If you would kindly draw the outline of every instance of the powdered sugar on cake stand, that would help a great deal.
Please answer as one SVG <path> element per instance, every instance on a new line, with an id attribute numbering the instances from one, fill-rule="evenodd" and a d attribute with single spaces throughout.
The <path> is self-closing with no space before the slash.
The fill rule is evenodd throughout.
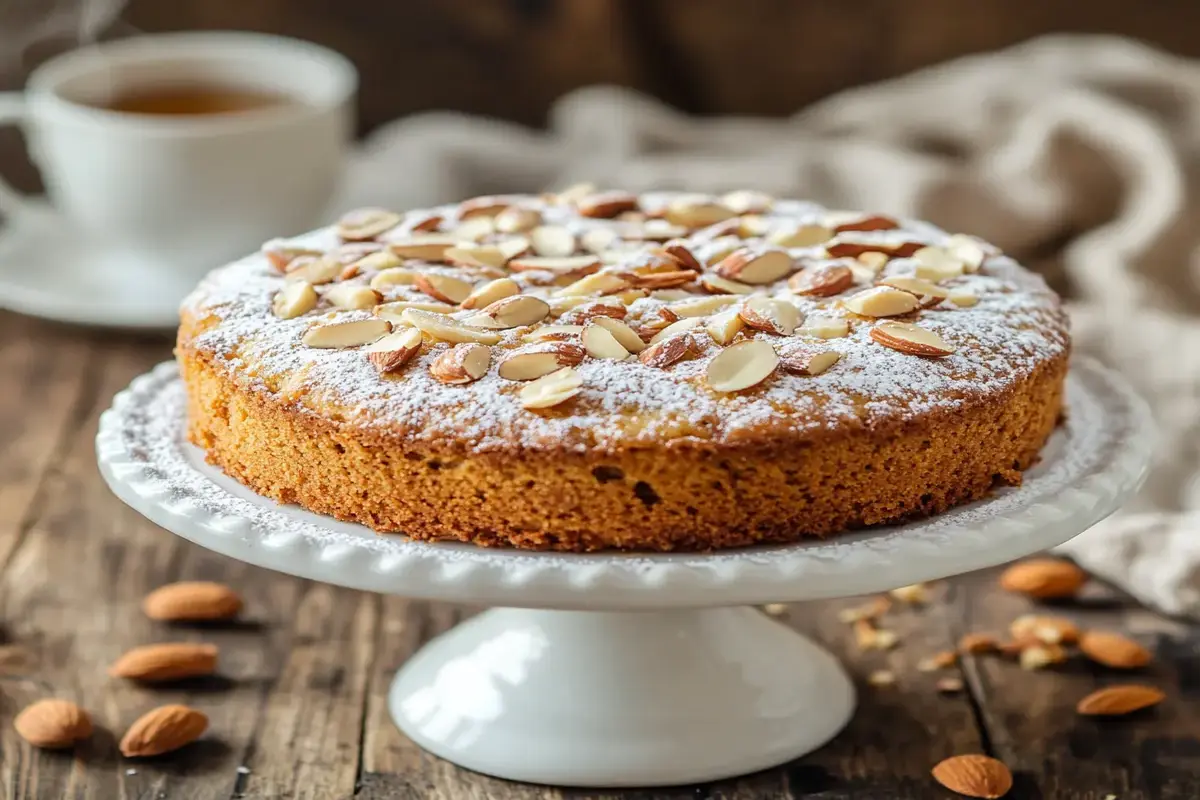
<path id="1" fill-rule="evenodd" d="M 1139 485 L 1151 452 L 1151 425 L 1144 404 L 1112 375 L 1090 361 L 1075 362 L 1068 383 L 1068 416 L 1022 485 L 928 520 L 841 536 L 828 541 L 700 554 L 560 554 L 487 550 L 459 544 L 430 544 L 384 535 L 260 498 L 208 465 L 184 437 L 185 394 L 172 363 L 135 380 L 102 417 L 97 442 L 100 469 L 117 496 L 158 524 L 201 545 L 249 563 L 343 586 L 415 597 L 506 606 L 480 615 L 428 644 L 400 670 L 390 696 L 393 716 L 405 733 L 432 752 L 471 769 L 512 779 L 568 785 L 635 786 L 691 783 L 754 771 L 798 757 L 824 743 L 843 727 L 853 709 L 853 687 L 830 654 L 744 604 L 856 595 L 982 568 L 1059 544 L 1113 512 Z"/>

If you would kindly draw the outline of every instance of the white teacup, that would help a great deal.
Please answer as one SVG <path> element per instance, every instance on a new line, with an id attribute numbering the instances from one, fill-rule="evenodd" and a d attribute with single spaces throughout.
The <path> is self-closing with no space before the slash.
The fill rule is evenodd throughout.
<path id="1" fill-rule="evenodd" d="M 254 249 L 270 237 L 297 233 L 315 226 L 337 188 L 352 130 L 356 72 L 348 60 L 333 51 L 302 41 L 250 33 L 208 32 L 153 35 L 77 49 L 53 59 L 35 70 L 24 93 L 0 94 L 0 121 L 21 123 L 55 209 L 112 254 L 171 273 L 179 279 L 157 284 L 181 295 L 207 270 Z M 134 113 L 108 108 L 116 97 L 182 82 L 246 90 L 286 98 L 285 102 L 229 113 L 171 115 Z M 31 202 L 0 182 L 0 213 L 17 220 Z"/>

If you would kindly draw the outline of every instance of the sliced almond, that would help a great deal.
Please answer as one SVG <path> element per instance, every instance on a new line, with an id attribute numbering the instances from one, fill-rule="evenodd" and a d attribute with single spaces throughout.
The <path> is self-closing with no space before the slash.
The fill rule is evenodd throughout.
<path id="1" fill-rule="evenodd" d="M 402 260 L 389 250 L 380 250 L 368 254 L 348 265 L 346 269 L 355 268 L 357 273 L 382 271 L 401 266 Z"/>
<path id="2" fill-rule="evenodd" d="M 949 237 L 945 244 L 945 249 L 949 254 L 963 263 L 965 271 L 969 273 L 977 272 L 981 267 L 989 254 L 994 254 L 996 250 L 981 240 L 971 236 L 962 234 L 957 234 Z"/>
<path id="3" fill-rule="evenodd" d="M 495 230 L 501 233 L 520 233 L 534 228 L 542 222 L 542 216 L 540 212 L 534 209 L 515 206 L 511 206 L 498 213 L 494 218 Z"/>
<path id="4" fill-rule="evenodd" d="M 834 231 L 826 226 L 815 224 L 805 224 L 793 229 L 777 232 L 768 236 L 768 241 L 785 248 L 803 248 L 812 247 L 823 244 L 834 237 Z"/>
<path id="5" fill-rule="evenodd" d="M 761 339 L 750 339 L 732 345 L 723 350 L 709 361 L 706 371 L 707 384 L 715 390 L 721 392 L 734 392 L 743 390 L 759 384 L 774 372 L 779 362 L 779 357 L 770 343 Z"/>
<path id="6" fill-rule="evenodd" d="M 907 314 L 917 310 L 920 306 L 920 300 L 910 293 L 889 287 L 881 286 L 857 293 L 843 301 L 846 308 L 856 314 L 867 317 L 878 318 Z"/>
<path id="7" fill-rule="evenodd" d="M 923 247 L 921 243 L 906 241 L 882 241 L 857 237 L 852 234 L 839 234 L 834 240 L 825 244 L 825 249 L 828 255 L 835 258 L 846 257 L 856 258 L 865 252 L 882 252 L 891 258 L 900 257 L 909 257 Z"/>
<path id="8" fill-rule="evenodd" d="M 450 235 L 456 242 L 465 243 L 477 243 L 496 232 L 496 225 L 493 217 L 485 216 L 477 216 L 465 220 L 452 231 Z"/>
<path id="9" fill-rule="evenodd" d="M 653 343 L 641 352 L 638 357 L 642 364 L 657 368 L 665 368 L 694 354 L 698 349 L 694 340 L 689 333 L 680 333 L 659 340 Z M 689 320 L 697 322 L 701 320 Z"/>
<path id="10" fill-rule="evenodd" d="M 651 336 L 681 319 L 678 315 L 673 312 L 669 307 L 663 306 L 654 309 L 643 317 L 640 322 L 639 331 L 639 335 L 648 330 Z"/>
<path id="11" fill-rule="evenodd" d="M 460 219 L 465 220 L 477 217 L 495 217 L 514 203 L 517 198 L 506 196 L 478 196 L 461 202 L 458 207 L 458 215 Z"/>
<path id="12" fill-rule="evenodd" d="M 531 382 L 522 388 L 518 396 L 523 407 L 530 410 L 553 407 L 575 396 L 581 391 L 582 379 L 575 370 L 565 367 Z"/>
<path id="13" fill-rule="evenodd" d="M 626 192 L 616 191 L 610 191 L 593 194 L 576 200 L 577 211 L 583 216 L 593 218 L 605 218 L 610 219 L 626 211 L 637 211 L 639 204 L 637 196 Z"/>
<path id="14" fill-rule="evenodd" d="M 856 258 L 856 261 L 873 274 L 878 275 L 886 266 L 890 259 L 889 254 L 878 251 L 868 251 L 859 254 Z"/>
<path id="15" fill-rule="evenodd" d="M 274 297 L 272 305 L 274 315 L 281 319 L 292 319 L 300 316 L 315 308 L 318 301 L 318 296 L 312 285 L 306 281 L 302 280 L 286 284 Z"/>
<path id="16" fill-rule="evenodd" d="M 854 276 L 852 270 L 844 264 L 826 264 L 807 268 L 791 276 L 787 282 L 791 291 L 800 295 L 826 297 L 839 294 L 850 288 L 854 282 Z"/>
<path id="17" fill-rule="evenodd" d="M 586 182 L 579 182 L 551 195 L 551 200 L 560 203 L 574 203 L 584 198 L 597 192 L 597 188 L 594 183 Z"/>
<path id="18" fill-rule="evenodd" d="M 281 273 L 287 272 L 288 266 L 296 259 L 300 257 L 316 258 L 323 255 L 323 251 L 307 248 L 292 247 L 282 244 L 282 240 L 274 240 L 265 244 L 262 252 L 275 270 Z"/>
<path id="19" fill-rule="evenodd" d="M 484 308 L 480 313 L 471 317 L 469 324 L 478 324 L 482 327 L 491 327 L 504 329 L 532 325 L 544 319 L 549 313 L 550 307 L 543 299 L 529 295 L 517 295 L 500 299 Z"/>
<path id="20" fill-rule="evenodd" d="M 468 310 L 485 307 L 505 298 L 519 294 L 521 290 L 519 285 L 510 278 L 499 278 L 483 284 L 473 289 L 460 303 L 461 308 Z"/>
<path id="21" fill-rule="evenodd" d="M 721 199 L 722 204 L 739 215 L 744 214 L 758 214 L 769 210 L 772 206 L 774 201 L 772 197 L 764 192 L 753 190 L 736 190 L 723 195 Z"/>
<path id="22" fill-rule="evenodd" d="M 689 229 L 699 228 L 717 223 L 737 215 L 735 211 L 722 203 L 700 197 L 686 197 L 670 202 L 665 211 L 665 218 L 669 223 Z"/>
<path id="23" fill-rule="evenodd" d="M 590 324 L 585 326 L 581 336 L 583 347 L 591 357 L 600 359 L 623 360 L 629 356 L 629 352 L 606 327 L 594 324 Z"/>
<path id="24" fill-rule="evenodd" d="M 382 319 L 370 318 L 319 324 L 307 330 L 302 337 L 303 342 L 307 347 L 326 349 L 337 349 L 357 346 L 373 342 L 389 332 L 391 328 L 390 322 Z"/>
<path id="25" fill-rule="evenodd" d="M 824 339 L 831 339 L 845 337 L 849 332 L 849 325 L 847 320 L 842 318 L 825 317 L 816 315 L 810 315 L 805 320 L 802 326 L 795 331 L 796 335 L 806 336 Z"/>
<path id="26" fill-rule="evenodd" d="M 364 348 L 368 360 L 380 374 L 393 372 L 411 360 L 420 351 L 423 341 L 423 333 L 416 328 L 408 327 L 387 335 Z"/>
<path id="27" fill-rule="evenodd" d="M 1036 641 L 1046 644 L 1072 644 L 1078 640 L 1080 633 L 1079 629 L 1071 620 L 1061 617 L 1026 614 L 1015 619 L 1010 625 L 1010 633 L 1017 641 Z"/>
<path id="28" fill-rule="evenodd" d="M 428 261 L 443 261 L 447 250 L 455 246 L 456 239 L 442 235 L 427 235 L 421 234 L 388 243 L 387 247 L 393 254 L 402 259 L 414 259 Z"/>
<path id="29" fill-rule="evenodd" d="M 582 334 L 583 325 L 544 325 L 538 327 L 522 336 L 522 340 L 527 342 L 558 341 L 574 339 Z"/>
<path id="30" fill-rule="evenodd" d="M 626 232 L 627 237 L 651 241 L 664 242 L 686 236 L 690 233 L 687 227 L 669 222 L 663 219 L 649 219 L 637 227 L 629 228 Z"/>
<path id="31" fill-rule="evenodd" d="M 630 285 L 627 278 L 612 272 L 600 272 L 587 276 L 557 291 L 556 294 L 560 296 L 583 296 L 612 294 L 627 289 Z"/>
<path id="32" fill-rule="evenodd" d="M 840 360 L 842 354 L 831 350 L 817 350 L 806 348 L 794 348 L 780 355 L 780 366 L 787 372 L 800 375 L 815 376 L 826 371 Z"/>
<path id="33" fill-rule="evenodd" d="M 620 320 L 609 317 L 595 317 L 590 322 L 609 331 L 621 346 L 631 353 L 639 353 L 646 349 L 647 345 L 632 328 Z"/>
<path id="34" fill-rule="evenodd" d="M 840 214 L 830 214 L 825 221 L 825 224 L 833 228 L 836 234 L 848 231 L 863 231 L 892 230 L 899 227 L 899 223 L 893 218 L 883 215 L 865 215 L 855 212 L 844 212 Z"/>
<path id="35" fill-rule="evenodd" d="M 387 210 L 375 208 L 366 208 L 349 212 L 341 217 L 336 226 L 336 232 L 343 241 L 361 241 L 370 240 L 397 226 L 403 219 L 402 215 Z"/>
<path id="36" fill-rule="evenodd" d="M 672 270 L 674 271 L 640 273 L 634 272 L 626 274 L 634 287 L 652 290 L 660 290 L 690 284 L 696 279 L 697 273 L 690 270 Z"/>
<path id="37" fill-rule="evenodd" d="M 696 297 L 671 304 L 670 309 L 681 318 L 708 316 L 723 310 L 741 301 L 737 295 L 715 295 L 705 297 Z"/>
<path id="38" fill-rule="evenodd" d="M 600 258 L 589 255 L 555 258 L 551 257 L 529 256 L 514 259 L 508 263 L 508 268 L 515 272 L 528 271 L 544 271 L 551 272 L 557 275 L 569 275 L 585 276 L 598 272 L 602 265 Z"/>
<path id="39" fill-rule="evenodd" d="M 739 224 L 736 233 L 739 237 L 746 239 L 766 237 L 770 232 L 772 227 L 771 221 L 767 218 L 756 214 L 747 214 L 738 219 Z"/>
<path id="40" fill-rule="evenodd" d="M 503 268 L 515 257 L 529 249 L 529 240 L 524 237 L 514 237 L 501 242 L 490 244 L 473 244 L 464 242 L 446 250 L 445 258 L 453 264 L 464 266 Z"/>
<path id="41" fill-rule="evenodd" d="M 576 236 L 566 227 L 555 225 L 548 225 L 534 228 L 528 233 L 533 252 L 538 256 L 548 258 L 565 258 L 573 255 L 576 249 Z"/>
<path id="42" fill-rule="evenodd" d="M 586 250 L 594 254 L 600 254 L 610 249 L 617 241 L 619 237 L 616 231 L 608 227 L 594 228 L 583 233 L 579 238 L 579 244 Z M 541 255 L 551 255 L 547 253 Z"/>
<path id="43" fill-rule="evenodd" d="M 963 290 L 950 290 L 948 298 L 956 307 L 967 308 L 975 306 L 979 301 L 979 297 L 971 292 Z"/>
<path id="44" fill-rule="evenodd" d="M 378 292 L 366 286 L 347 284 L 337 284 L 326 290 L 322 297 L 335 307 L 352 310 L 372 308 L 381 301 L 382 297 Z"/>
<path id="45" fill-rule="evenodd" d="M 419 273 L 414 280 L 414 286 L 420 291 L 436 300 L 449 304 L 459 304 L 472 294 L 473 287 L 470 282 L 450 276 L 436 273 Z"/>
<path id="46" fill-rule="evenodd" d="M 914 252 L 913 257 L 916 262 L 916 271 L 917 277 L 931 281 L 935 283 L 961 276 L 965 270 L 965 263 L 942 248 L 936 247 L 923 247 Z"/>
<path id="47" fill-rule="evenodd" d="M 709 319 L 705 326 L 706 330 L 715 343 L 722 345 L 729 345 L 740 331 L 746 326 L 740 314 L 740 309 L 734 308 L 722 312 Z"/>
<path id="48" fill-rule="evenodd" d="M 753 286 L 742 282 L 728 279 L 712 274 L 704 274 L 699 279 L 700 286 L 710 293 L 717 294 L 748 295 L 755 291 Z"/>
<path id="49" fill-rule="evenodd" d="M 374 310 L 375 315 L 394 323 L 403 322 L 402 317 L 403 313 L 410 309 L 441 314 L 449 314 L 455 311 L 455 307 L 447 304 L 435 302 L 407 301 L 396 301 L 376 306 Z"/>
<path id="50" fill-rule="evenodd" d="M 693 271 L 698 273 L 704 271 L 704 266 L 697 259 L 685 243 L 678 241 L 668 241 L 663 247 L 661 252 L 676 262 L 681 268 Z"/>
<path id="51" fill-rule="evenodd" d="M 906 276 L 890 276 L 880 281 L 881 285 L 888 286 L 910 293 L 917 297 L 922 307 L 927 307 L 938 304 L 948 296 L 948 291 L 942 287 L 923 279 Z"/>
<path id="52" fill-rule="evenodd" d="M 541 344 L 533 345 L 510 353 L 501 360 L 498 367 L 498 375 L 506 380 L 519 381 L 534 380 L 563 368 L 575 366 L 581 362 L 586 352 L 584 348 L 579 345 L 566 342 L 546 342 Z"/>
<path id="53" fill-rule="evenodd" d="M 455 343 L 474 343 L 490 345 L 497 344 L 501 341 L 501 336 L 493 331 L 480 329 L 467 326 L 446 315 L 409 308 L 402 312 L 401 320 L 437 339 Z"/>
<path id="54" fill-rule="evenodd" d="M 335 259 L 329 256 L 315 257 L 302 256 L 292 261 L 284 278 L 289 281 L 304 281 L 313 285 L 319 285 L 332 282 L 340 275 L 344 266 Z"/>
<path id="55" fill-rule="evenodd" d="M 790 336 L 802 319 L 799 309 L 790 303 L 762 296 L 754 296 L 745 301 L 738 312 L 747 326 L 759 330 L 778 335 Z"/>
<path id="56" fill-rule="evenodd" d="M 624 305 L 617 303 L 608 303 L 597 301 L 589 302 L 585 298 L 583 303 L 578 303 L 558 320 L 563 324 L 571 324 L 582 325 L 597 317 L 612 317 L 618 319 L 624 319 L 628 312 Z M 553 313 L 554 307 L 552 303 L 551 308 Z M 581 298 L 575 298 L 576 302 Z"/>
<path id="57" fill-rule="evenodd" d="M 955 352 L 955 348 L 934 332 L 909 323 L 887 321 L 878 324 L 871 328 L 870 337 L 878 343 L 893 350 L 912 355 L 937 358 L 947 356 Z"/>
<path id="58" fill-rule="evenodd" d="M 706 248 L 704 262 L 707 267 L 714 267 L 732 253 L 743 247 L 746 243 L 738 236 L 729 236 L 716 239 Z"/>
<path id="59" fill-rule="evenodd" d="M 720 277 L 754 285 L 763 285 L 772 283 L 786 277 L 795 267 L 793 260 L 786 252 L 778 250 L 770 250 L 763 252 L 757 252 L 748 248 L 735 251 L 722 260 L 716 267 L 716 271 Z"/>
<path id="60" fill-rule="evenodd" d="M 382 292 L 395 286 L 412 285 L 419 273 L 414 270 L 399 268 L 388 268 L 373 276 L 369 284 L 371 288 Z"/>
<path id="61" fill-rule="evenodd" d="M 434 232 L 439 229 L 444 220 L 441 215 L 433 214 L 426 214 L 420 218 L 416 219 L 407 226 L 408 230 L 414 232 Z"/>
<path id="62" fill-rule="evenodd" d="M 462 343 L 441 354 L 430 364 L 429 371 L 432 376 L 441 383 L 455 385 L 468 383 L 480 379 L 487 371 L 491 357 L 491 350 L 482 344 L 470 343 Z"/>
<path id="63" fill-rule="evenodd" d="M 652 345 L 695 329 L 703 325 L 703 318 L 688 318 L 678 319 L 665 326 L 660 330 L 651 338 L 649 343 Z"/>

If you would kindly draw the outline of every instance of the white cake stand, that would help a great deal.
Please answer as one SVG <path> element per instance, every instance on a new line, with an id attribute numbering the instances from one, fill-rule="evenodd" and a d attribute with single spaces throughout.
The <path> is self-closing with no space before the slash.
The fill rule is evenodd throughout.
<path id="1" fill-rule="evenodd" d="M 1067 420 L 1022 486 L 929 520 L 811 543 L 706 554 L 654 555 L 572 555 L 486 550 L 458 544 L 426 544 L 386 535 L 262 499 L 204 463 L 202 454 L 184 440 L 185 393 L 172 362 L 136 379 L 101 418 L 97 444 L 100 469 L 116 495 L 155 523 L 198 544 L 245 562 L 341 586 L 405 596 L 503 606 L 471 619 L 425 646 L 398 672 L 389 697 L 394 720 L 409 737 L 433 753 L 475 771 L 536 783 L 610 787 L 685 784 L 752 772 L 799 757 L 829 740 L 847 723 L 854 706 L 854 688 L 834 658 L 816 644 L 746 606 L 765 602 L 810 600 L 874 592 L 994 565 L 1062 543 L 1114 511 L 1140 485 L 1150 457 L 1151 427 L 1146 406 L 1123 384 L 1091 361 L 1073 364 Z"/>

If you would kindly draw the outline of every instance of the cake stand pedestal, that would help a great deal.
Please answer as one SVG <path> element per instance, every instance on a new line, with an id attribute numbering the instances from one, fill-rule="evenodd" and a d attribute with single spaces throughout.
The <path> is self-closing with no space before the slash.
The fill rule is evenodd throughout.
<path id="1" fill-rule="evenodd" d="M 1143 403 L 1115 377 L 1090 361 L 1076 360 L 1068 382 L 1068 417 L 1020 488 L 999 490 L 990 498 L 923 521 L 808 543 L 703 554 L 565 554 L 488 550 L 457 544 L 429 544 L 383 535 L 261 498 L 212 468 L 184 438 L 185 396 L 173 363 L 137 378 L 102 417 L 97 442 L 100 469 L 114 492 L 129 505 L 169 531 L 230 557 L 279 571 L 347 587 L 405 596 L 500 606 L 460 625 L 426 645 L 398 672 L 389 695 L 392 715 L 405 734 L 434 754 L 479 772 L 529 782 L 585 786 L 649 786 L 702 782 L 763 769 L 804 755 L 836 735 L 855 707 L 852 683 L 829 652 L 746 605 L 870 593 L 995 565 L 1061 543 L 1110 514 L 1137 488 L 1147 468 L 1151 443 L 1149 415 Z"/>

